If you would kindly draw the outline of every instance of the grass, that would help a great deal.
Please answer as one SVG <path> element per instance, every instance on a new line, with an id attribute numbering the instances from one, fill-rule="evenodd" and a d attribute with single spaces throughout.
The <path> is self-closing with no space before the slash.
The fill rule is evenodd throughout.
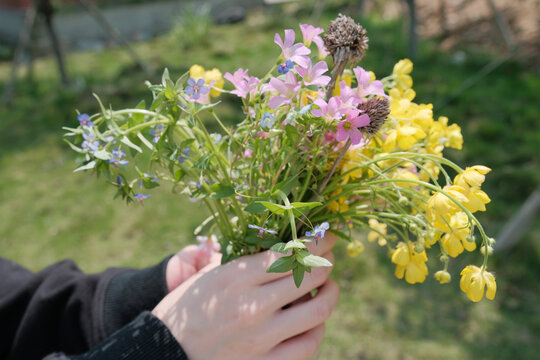
<path id="1" fill-rule="evenodd" d="M 168 254 L 193 241 L 192 231 L 206 215 L 202 208 L 160 187 L 143 206 L 128 206 L 113 198 L 114 190 L 111 186 L 86 174 L 73 173 L 75 156 L 62 141 L 61 127 L 76 123 L 75 109 L 90 113 L 98 111 L 93 92 L 115 108 L 135 105 L 140 98 L 148 97 L 143 80 L 159 81 L 159 74 L 149 77 L 140 72 L 121 49 L 111 49 L 103 52 L 70 54 L 67 59 L 74 85 L 68 89 L 60 89 L 54 62 L 49 57 L 36 62 L 34 79 L 21 78 L 17 85 L 17 94 L 11 107 L 0 109 L 0 254 L 36 271 L 65 257 L 73 258 L 85 271 L 96 272 L 111 266 L 149 266 Z M 496 300 L 473 304 L 458 290 L 459 271 L 467 263 L 480 261 L 478 255 L 473 254 L 451 263 L 452 283 L 441 287 L 431 278 L 419 286 L 411 286 L 395 278 L 385 253 L 370 247 L 357 259 L 347 259 L 342 243 L 335 249 L 338 259 L 333 275 L 343 289 L 340 304 L 328 324 L 326 337 L 317 359 L 498 359 L 535 358 L 540 348 L 540 286 L 536 275 L 540 272 L 540 227 L 537 219 L 519 245 L 510 251 L 494 255 L 491 266 L 497 273 L 499 289 Z M 461 165 L 485 164 L 493 169 L 486 182 L 486 189 L 493 201 L 481 218 L 489 233 L 494 235 L 540 182 L 537 148 L 540 142 L 538 96 L 540 89 L 540 76 L 511 61 L 441 109 L 435 108 L 436 115 L 445 115 L 464 129 L 465 149 L 448 154 Z M 270 67 L 278 50 L 272 42 L 273 34 L 286 26 L 295 28 L 299 20 L 284 16 L 271 23 L 255 12 L 246 23 L 210 28 L 210 45 L 182 51 L 170 36 L 135 45 L 136 50 L 156 69 L 168 67 L 173 77 L 181 75 L 193 62 L 231 72 L 240 67 L 250 69 L 250 73 L 261 76 Z M 453 61 L 452 54 L 440 52 L 433 42 L 423 42 L 413 74 L 419 101 L 437 103 L 490 60 L 490 55 L 467 51 L 467 60 L 459 65 Z M 363 65 L 381 75 L 389 73 L 397 60 L 406 56 L 406 43 L 400 22 L 382 20 L 374 16 L 362 21 L 371 34 L 370 51 Z M 237 98 L 223 97 L 222 111 L 229 122 L 237 120 Z M 0 81 L 4 86 L 11 64 L 0 63 Z M 432 260 L 428 265 L 432 274 L 438 269 L 439 264 Z M 326 13 L 321 25 L 325 25 L 336 13 Z"/>

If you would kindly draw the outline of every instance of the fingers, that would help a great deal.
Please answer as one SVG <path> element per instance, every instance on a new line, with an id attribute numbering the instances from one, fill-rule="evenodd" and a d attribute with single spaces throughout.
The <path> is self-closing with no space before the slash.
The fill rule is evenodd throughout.
<path id="1" fill-rule="evenodd" d="M 197 272 L 197 269 L 195 265 L 198 252 L 196 245 L 191 245 L 184 248 L 176 254 L 168 261 L 166 269 L 166 281 L 169 292 L 174 289 Z"/>
<path id="2" fill-rule="evenodd" d="M 323 338 L 325 330 L 325 325 L 323 323 L 302 334 L 287 340 L 279 344 L 270 351 L 263 359 L 266 360 L 295 360 L 306 359 L 316 354 L 318 348 Z"/>
<path id="3" fill-rule="evenodd" d="M 335 244 L 338 238 L 336 235 L 330 232 L 326 232 L 324 238 L 318 241 L 318 245 L 315 241 L 308 242 L 310 243 L 305 243 L 308 249 L 312 254 L 320 256 L 331 250 Z"/>
<path id="4" fill-rule="evenodd" d="M 284 310 L 280 310 L 270 321 L 265 331 L 265 337 L 272 338 L 279 342 L 297 335 L 324 323 L 328 318 L 337 304 L 339 296 L 339 289 L 336 283 L 329 278 L 313 298 L 305 302 L 300 303 Z"/>
<path id="5" fill-rule="evenodd" d="M 324 284 L 327 280 L 333 268 L 334 267 L 320 267 L 318 268 L 313 268 L 311 273 L 305 273 L 301 286 L 297 288 L 291 275 L 265 284 L 261 286 L 262 301 L 269 303 L 272 310 L 277 310 L 307 294 L 312 290 Z M 332 263 L 334 262 L 334 256 L 332 252 L 328 252 L 322 256 Z"/>

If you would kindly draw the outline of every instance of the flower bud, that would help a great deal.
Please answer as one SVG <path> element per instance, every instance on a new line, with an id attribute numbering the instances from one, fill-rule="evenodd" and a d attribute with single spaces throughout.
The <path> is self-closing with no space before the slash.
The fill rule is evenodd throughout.
<path id="1" fill-rule="evenodd" d="M 492 255 L 493 251 L 493 247 L 490 245 L 487 246 L 488 252 L 488 255 Z M 481 246 L 480 251 L 482 255 L 485 255 L 486 247 L 486 246 Z"/>
<path id="2" fill-rule="evenodd" d="M 414 247 L 414 251 L 418 254 L 422 253 L 425 250 L 423 245 L 422 244 L 417 242 Z"/>
<path id="3" fill-rule="evenodd" d="M 476 242 L 476 238 L 473 234 L 469 234 L 466 238 L 466 241 L 469 242 Z"/>
<path id="4" fill-rule="evenodd" d="M 398 203 L 402 206 L 406 206 L 409 202 L 409 201 L 406 197 L 402 196 L 400 196 L 398 200 Z"/>
<path id="5" fill-rule="evenodd" d="M 491 246 L 495 245 L 496 241 L 494 238 L 490 237 L 488 239 L 488 245 L 492 245 Z"/>
<path id="6" fill-rule="evenodd" d="M 416 223 L 412 222 L 409 225 L 409 231 L 413 233 L 416 233 L 418 229 L 418 225 L 417 227 Z"/>
<path id="7" fill-rule="evenodd" d="M 440 256 L 440 261 L 444 263 L 446 263 L 450 260 L 449 259 L 448 255 L 444 254 Z"/>
<path id="8" fill-rule="evenodd" d="M 448 272 L 444 270 L 439 270 L 441 271 L 437 271 L 434 276 L 436 280 L 440 282 L 440 284 L 445 284 L 450 282 L 451 280 L 451 276 Z"/>

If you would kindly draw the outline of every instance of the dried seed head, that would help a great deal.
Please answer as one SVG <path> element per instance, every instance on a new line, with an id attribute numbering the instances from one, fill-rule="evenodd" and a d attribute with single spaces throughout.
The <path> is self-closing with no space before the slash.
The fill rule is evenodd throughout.
<path id="1" fill-rule="evenodd" d="M 365 103 L 358 105 L 358 109 L 363 110 L 369 116 L 370 120 L 370 124 L 366 126 L 361 128 L 367 135 L 372 136 L 376 134 L 381 128 L 385 122 L 387 118 L 390 113 L 390 109 L 389 102 L 387 98 L 377 97 L 368 99 Z"/>
<path id="2" fill-rule="evenodd" d="M 360 25 L 356 24 L 352 18 L 339 14 L 338 18 L 331 22 L 323 39 L 326 48 L 336 61 L 336 53 L 340 47 L 345 50 L 351 63 L 353 64 L 359 61 L 363 58 L 368 47 L 368 39 L 366 30 Z"/>

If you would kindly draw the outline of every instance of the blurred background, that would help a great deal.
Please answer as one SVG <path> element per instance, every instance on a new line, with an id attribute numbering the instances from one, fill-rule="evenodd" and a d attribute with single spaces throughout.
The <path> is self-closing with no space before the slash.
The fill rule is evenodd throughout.
<path id="1" fill-rule="evenodd" d="M 194 63 L 232 73 L 240 66 L 256 76 L 263 76 L 280 53 L 273 41 L 274 33 L 290 27 L 300 34 L 298 23 L 308 23 L 325 28 L 340 12 L 356 18 L 368 31 L 371 47 L 361 65 L 381 76 L 391 73 L 394 63 L 407 56 L 414 59 L 413 75 L 418 103 L 433 103 L 435 116 L 445 115 L 461 126 L 465 142 L 463 151 L 446 152 L 460 166 L 482 164 L 492 168 L 484 187 L 492 200 L 486 213 L 478 215 L 489 234 L 500 241 L 489 268 L 497 274 L 498 290 L 496 300 L 472 304 L 459 289 L 459 273 L 466 264 L 482 262 L 480 253 L 466 254 L 449 266 L 453 279 L 449 285 L 440 285 L 430 276 L 424 284 L 411 286 L 393 276 L 394 267 L 381 249 L 370 247 L 356 259 L 347 259 L 343 242 L 337 246 L 334 277 L 343 289 L 339 305 L 328 325 L 325 340 L 316 359 L 534 359 L 540 352 L 540 222 L 537 215 L 539 201 L 540 101 L 540 0 L 374 0 L 146 1 L 142 0 L 62 1 L 1 0 L 0 5 L 0 217 L 0 254 L 36 271 L 63 258 L 73 258 L 85 272 L 99 272 L 110 266 L 149 266 L 194 240 L 193 230 L 206 215 L 204 209 L 162 186 L 142 205 L 127 205 L 114 197 L 115 189 L 103 180 L 84 173 L 73 173 L 75 154 L 62 140 L 62 126 L 77 126 L 76 111 L 94 113 L 100 110 L 91 93 L 97 93 L 105 104 L 117 108 L 134 106 L 142 99 L 151 99 L 143 81 L 158 82 L 165 66 L 176 79 Z M 230 124 L 240 118 L 238 97 L 222 95 L 219 111 Z M 435 257 L 428 263 L 431 275 L 441 267 Z"/>

